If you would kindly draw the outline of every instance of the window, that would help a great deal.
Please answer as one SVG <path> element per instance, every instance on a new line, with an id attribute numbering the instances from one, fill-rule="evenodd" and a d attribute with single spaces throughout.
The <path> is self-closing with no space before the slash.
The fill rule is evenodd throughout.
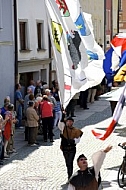
<path id="1" fill-rule="evenodd" d="M 106 30 L 110 31 L 111 27 L 111 11 L 107 9 L 106 12 Z"/>
<path id="2" fill-rule="evenodd" d="M 27 44 L 27 23 L 25 22 L 20 22 L 19 25 L 20 39 L 20 49 L 23 50 L 27 50 L 28 49 Z"/>
<path id="3" fill-rule="evenodd" d="M 37 38 L 38 46 L 38 50 L 44 49 L 44 35 L 43 37 L 44 26 L 43 25 L 45 24 L 41 23 L 37 23 Z"/>

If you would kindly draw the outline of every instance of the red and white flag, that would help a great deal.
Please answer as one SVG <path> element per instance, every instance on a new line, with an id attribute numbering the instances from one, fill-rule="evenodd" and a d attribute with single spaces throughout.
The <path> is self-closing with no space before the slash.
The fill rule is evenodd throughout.
<path id="1" fill-rule="evenodd" d="M 103 140 L 104 140 L 110 136 L 110 135 L 114 130 L 117 124 L 122 113 L 123 108 L 125 104 L 126 94 L 126 82 L 125 85 L 121 94 L 118 102 L 114 111 L 113 115 L 112 120 L 108 128 L 107 128 L 105 133 L 103 134 L 95 132 L 95 130 L 92 130 L 93 135 L 98 139 Z"/>

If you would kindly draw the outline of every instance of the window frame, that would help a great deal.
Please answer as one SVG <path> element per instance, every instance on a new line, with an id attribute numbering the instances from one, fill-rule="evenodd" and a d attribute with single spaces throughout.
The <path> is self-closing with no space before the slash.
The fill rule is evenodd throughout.
<path id="1" fill-rule="evenodd" d="M 20 51 L 29 51 L 30 50 L 29 47 L 29 41 L 28 28 L 28 20 L 24 19 L 23 20 L 19 20 L 19 41 L 20 47 Z M 21 23 L 25 23 L 25 30 L 24 28 L 25 32 L 24 30 L 25 38 L 25 48 L 22 47 L 21 40 L 21 26 L 20 28 L 21 24 L 20 26 Z"/>
<path id="2" fill-rule="evenodd" d="M 43 50 L 45 50 L 45 45 L 44 32 L 44 21 L 42 20 L 36 20 L 36 24 L 37 36 L 37 49 L 38 51 Z M 38 25 L 40 28 L 40 30 L 38 30 Z M 40 34 L 40 38 L 39 36 Z"/>

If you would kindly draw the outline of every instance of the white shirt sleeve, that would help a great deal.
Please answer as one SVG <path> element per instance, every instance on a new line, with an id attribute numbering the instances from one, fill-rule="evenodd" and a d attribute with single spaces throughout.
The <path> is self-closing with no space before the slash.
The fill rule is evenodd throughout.
<path id="1" fill-rule="evenodd" d="M 98 175 L 101 167 L 105 158 L 106 154 L 105 152 L 101 150 L 102 151 L 99 151 L 93 154 L 92 157 L 93 164 L 95 172 L 95 177 L 98 182 Z"/>
<path id="2" fill-rule="evenodd" d="M 62 134 L 65 126 L 65 123 L 64 122 L 60 122 L 59 120 L 58 127 L 61 132 Z"/>
<path id="3" fill-rule="evenodd" d="M 69 183 L 68 188 L 68 190 L 75 190 L 75 187 L 73 185 Z"/>
<path id="4" fill-rule="evenodd" d="M 75 144 L 79 143 L 80 141 L 80 137 L 78 138 L 74 138 L 75 142 Z"/>

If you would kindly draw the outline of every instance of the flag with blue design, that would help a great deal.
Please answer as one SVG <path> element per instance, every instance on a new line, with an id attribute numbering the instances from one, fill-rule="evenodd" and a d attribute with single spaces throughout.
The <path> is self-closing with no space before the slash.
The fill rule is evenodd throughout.
<path id="1" fill-rule="evenodd" d="M 95 44 L 93 34 L 91 35 L 93 29 L 89 28 L 91 27 L 91 23 L 86 22 L 84 17 L 83 16 L 83 11 L 80 15 L 76 23 L 76 25 L 72 18 L 72 14 L 70 11 L 68 4 L 69 1 L 65 0 L 55 0 L 56 3 L 58 7 L 59 8 L 63 23 L 66 28 L 66 36 L 69 53 L 73 63 L 72 67 L 73 71 L 74 69 L 76 74 L 75 76 L 81 81 L 83 81 L 85 75 L 88 81 L 88 85 L 82 85 L 81 89 L 79 90 L 83 91 L 90 87 L 98 85 L 102 80 L 104 76 L 104 72 L 102 68 L 103 61 L 97 61 L 98 58 L 99 60 L 100 50 L 103 58 L 104 54 L 104 52 L 103 51 L 100 46 L 97 46 L 101 48 L 96 50 L 94 53 L 92 49 L 87 51 L 85 44 L 82 38 L 83 36 L 82 35 L 84 35 L 89 35 L 90 40 L 92 35 L 92 38 L 93 42 L 92 47 Z M 74 15 L 76 11 L 76 6 L 75 8 L 73 3 Z M 64 14 L 69 11 L 69 14 Z M 100 75 L 96 74 L 100 72 Z M 80 34 L 80 30 L 82 34 Z M 52 0 L 52 4 L 53 2 L 53 0 Z M 72 3 L 74 2 L 73 0 Z"/>
<path id="2" fill-rule="evenodd" d="M 82 11 L 81 6 L 79 0 L 66 0 L 66 3 L 70 13 L 70 15 L 72 19 L 75 24 L 77 29 L 79 32 L 81 38 L 85 46 L 86 50 L 87 50 L 95 54 L 97 54 L 98 58 L 99 59 L 103 60 L 104 58 L 104 53 L 103 49 L 99 46 L 95 40 L 94 35 L 92 22 L 91 17 L 91 15 L 87 13 L 83 12 Z"/>
<path id="3" fill-rule="evenodd" d="M 95 40 L 94 34 L 93 31 L 93 26 L 92 22 L 91 15 L 81 11 L 79 0 L 65 0 L 65 2 L 70 13 L 71 20 L 75 23 L 76 29 L 79 33 L 81 39 L 86 49 L 86 51 L 88 58 L 88 66 L 87 66 L 84 68 L 85 74 L 88 79 L 89 82 L 90 80 L 90 87 L 95 85 L 100 84 L 105 75 L 104 71 L 103 70 L 103 65 L 104 53 L 103 49 L 99 46 Z M 70 26 L 70 22 L 68 22 L 68 16 L 65 21 L 66 22 L 68 26 Z M 97 74 L 100 73 L 100 75 Z"/>
<path id="4" fill-rule="evenodd" d="M 99 84 L 102 80 L 104 76 L 104 73 L 102 67 L 102 63 L 100 62 L 95 63 L 100 60 L 93 60 L 93 62 L 88 63 L 88 58 L 85 46 L 79 33 L 74 22 L 72 21 L 70 12 L 69 11 L 67 4 L 65 0 L 46 0 L 47 15 L 51 41 L 53 50 L 55 63 L 57 74 L 57 78 L 59 85 L 61 101 L 65 109 L 69 102 L 76 93 L 80 91 L 83 91 L 93 86 L 95 86 Z"/>
<path id="5" fill-rule="evenodd" d="M 75 22 L 75 24 L 77 28 L 82 36 L 87 36 L 91 34 L 90 29 L 89 29 L 87 24 L 84 18 L 83 13 L 80 13 L 80 14 Z"/>
<path id="6" fill-rule="evenodd" d="M 62 104 L 65 109 L 69 102 L 75 94 L 79 92 L 81 87 L 84 86 L 85 89 L 89 88 L 89 83 L 86 77 L 85 72 L 86 71 L 82 70 L 83 65 L 81 66 L 82 63 L 78 62 L 83 58 L 83 62 L 85 63 L 85 66 L 87 66 L 88 60 L 87 61 L 87 56 L 85 48 L 82 43 L 83 51 L 85 50 L 84 54 L 80 56 L 80 53 L 78 47 L 80 44 L 81 40 L 79 36 L 76 32 L 77 31 L 72 31 L 72 33 L 70 36 L 69 27 L 64 23 L 63 19 L 64 18 L 68 16 L 70 14 L 66 14 L 67 13 L 70 12 L 65 8 L 63 9 L 64 6 L 60 6 L 60 9 L 58 7 L 55 1 L 56 0 L 46 0 L 47 15 L 51 41 L 54 55 L 54 62 L 56 67 L 57 75 L 57 79 L 59 84 L 60 98 Z M 72 45 L 71 50 L 72 51 L 69 51 L 68 46 Z M 66 15 L 63 17 L 61 15 L 60 11 L 64 14 Z M 57 0 L 58 4 L 61 2 Z M 77 56 L 72 56 L 69 54 L 75 55 Z M 73 25 L 75 27 L 74 22 Z M 72 26 L 72 22 L 71 25 L 69 26 Z M 73 29 L 75 28 L 70 28 Z"/>
<path id="7" fill-rule="evenodd" d="M 98 60 L 98 56 L 97 53 L 92 53 L 94 52 L 88 50 L 86 51 L 88 56 L 88 60 Z"/>
<path id="8" fill-rule="evenodd" d="M 120 82 L 124 80 L 124 76 L 126 75 L 126 71 L 124 70 L 126 62 L 126 35 L 124 34 L 118 34 L 117 36 L 113 38 L 111 42 L 111 46 L 109 50 L 105 53 L 105 58 L 103 62 L 103 68 L 109 85 L 110 84 L 114 81 L 112 80 Z"/>
<path id="9" fill-rule="evenodd" d="M 111 45 L 116 53 L 119 57 L 120 58 L 119 67 L 120 69 L 126 62 L 126 33 L 120 33 L 114 38 L 113 39 L 111 42 Z"/>
<path id="10" fill-rule="evenodd" d="M 119 57 L 116 53 L 112 47 L 105 53 L 105 59 L 103 61 L 103 69 L 105 73 L 107 81 L 108 86 L 112 84 L 113 78 L 115 76 L 116 72 L 119 67 L 119 61 L 120 61 Z"/>

